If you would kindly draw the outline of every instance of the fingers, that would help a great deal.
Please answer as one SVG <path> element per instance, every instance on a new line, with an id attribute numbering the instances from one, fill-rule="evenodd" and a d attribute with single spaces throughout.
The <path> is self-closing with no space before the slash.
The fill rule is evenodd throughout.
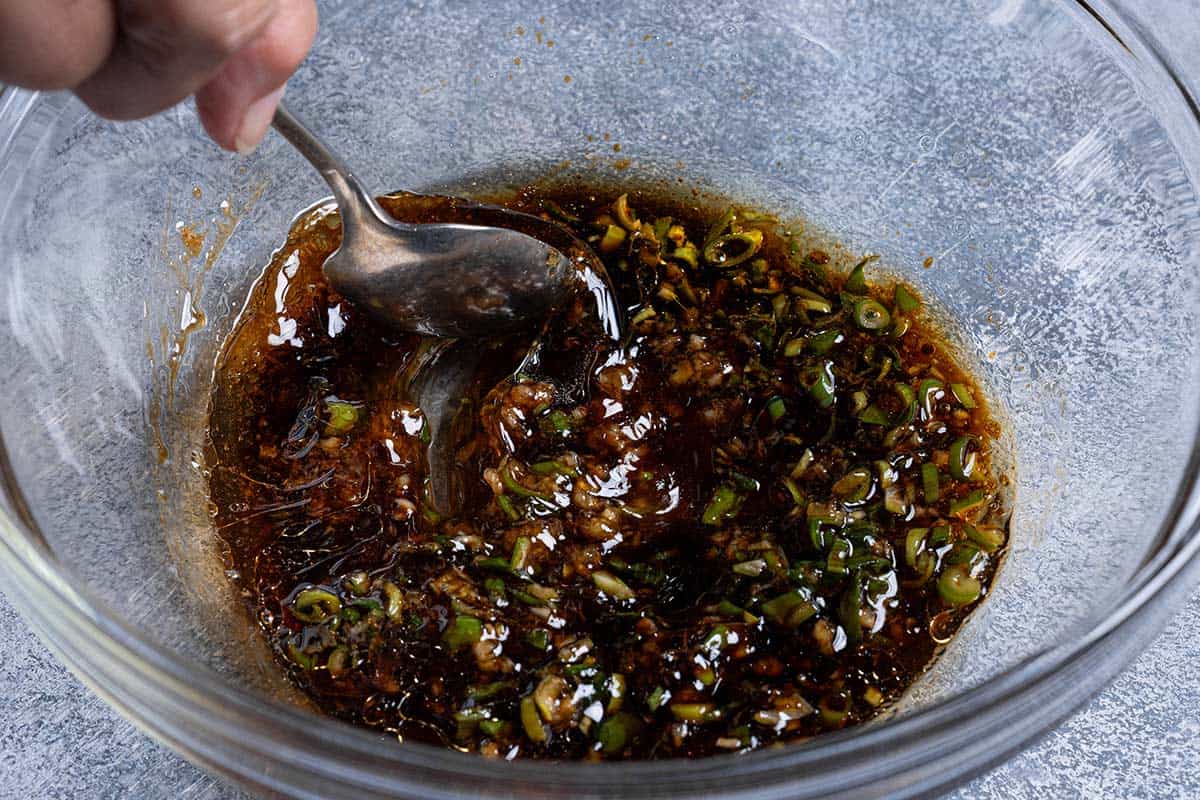
<path id="1" fill-rule="evenodd" d="M 47 2 L 43 0 L 0 0 L 0 81 L 39 90 L 53 90 L 73 87 L 95 72 L 105 61 L 116 40 L 116 19 L 112 0 L 76 0 L 72 2 Z"/>
<path id="2" fill-rule="evenodd" d="M 149 115 L 169 107 L 191 95 L 212 79 L 226 61 L 260 36 L 272 20 L 279 0 L 117 0 L 117 17 L 120 31 L 108 57 L 95 73 L 76 86 L 75 93 L 96 112 L 111 119 L 131 119 Z"/>
<path id="3" fill-rule="evenodd" d="M 305 57 L 314 38 L 317 27 L 317 10 L 313 0 L 279 0 L 275 14 L 260 35 L 226 62 L 220 70 L 195 96 L 201 120 L 211 137 L 223 147 L 241 152 L 252 150 L 265 135 L 286 81 Z"/>

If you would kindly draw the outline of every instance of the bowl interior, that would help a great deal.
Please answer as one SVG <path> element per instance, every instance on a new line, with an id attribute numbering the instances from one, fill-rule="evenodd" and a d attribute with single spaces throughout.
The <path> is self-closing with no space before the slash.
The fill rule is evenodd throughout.
<path id="1" fill-rule="evenodd" d="M 376 188 L 488 192 L 554 173 L 697 187 L 820 226 L 851 252 L 878 252 L 886 268 L 920 286 L 999 405 L 1017 484 L 1012 546 L 991 596 L 903 705 L 911 709 L 963 691 L 1072 633 L 1084 618 L 1101 613 L 1149 552 L 1183 473 L 1197 424 L 1197 309 L 1195 193 L 1151 98 L 1057 2 L 877 3 L 869 14 L 832 1 L 797 5 L 669 2 L 623 7 L 558 1 L 537 14 L 479 2 L 324 6 L 321 39 L 288 91 L 290 100 Z M 204 495 L 203 429 L 213 358 L 251 283 L 298 211 L 326 193 L 317 175 L 276 136 L 247 159 L 222 154 L 204 138 L 189 105 L 144 121 L 118 125 L 94 119 L 71 97 L 16 92 L 0 108 L 0 426 L 14 473 L 47 540 L 64 566 L 147 636 L 255 691 L 286 698 L 292 694 L 253 635 L 223 570 Z"/>

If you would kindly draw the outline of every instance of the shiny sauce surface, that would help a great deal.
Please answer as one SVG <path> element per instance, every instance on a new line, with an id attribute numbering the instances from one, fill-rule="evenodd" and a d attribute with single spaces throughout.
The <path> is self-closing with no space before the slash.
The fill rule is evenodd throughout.
<path id="1" fill-rule="evenodd" d="M 324 712 L 400 737 L 498 757 L 593 759 L 690 757 L 751 750 L 857 724 L 885 710 L 924 669 L 987 591 L 1008 537 L 1005 480 L 992 465 L 998 430 L 979 385 L 961 369 L 910 286 L 872 283 L 870 258 L 845 271 L 762 212 L 641 192 L 579 187 L 527 188 L 505 204 L 566 226 L 599 253 L 627 322 L 620 342 L 605 336 L 588 293 L 554 315 L 540 335 L 471 345 L 483 355 L 445 438 L 454 463 L 452 493 L 431 492 L 428 445 L 434 435 L 413 387 L 449 345 L 387 331 L 337 295 L 322 279 L 321 263 L 340 241 L 337 212 L 322 206 L 301 216 L 257 284 L 219 360 L 210 410 L 210 492 L 231 570 L 284 668 Z M 383 205 L 400 218 L 421 219 L 428 201 L 393 195 Z"/>

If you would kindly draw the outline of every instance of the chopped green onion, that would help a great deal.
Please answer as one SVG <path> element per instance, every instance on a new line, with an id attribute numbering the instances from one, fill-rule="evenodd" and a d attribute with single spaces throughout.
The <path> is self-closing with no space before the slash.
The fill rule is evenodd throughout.
<path id="1" fill-rule="evenodd" d="M 452 623 L 448 626 L 443 634 L 443 641 L 452 652 L 468 647 L 478 642 L 482 635 L 482 624 L 480 620 L 474 617 L 460 615 L 455 617 Z"/>
<path id="2" fill-rule="evenodd" d="M 982 509 L 987 503 L 989 498 L 986 492 L 977 488 L 964 497 L 950 501 L 949 510 L 950 514 L 965 518 Z"/>
<path id="3" fill-rule="evenodd" d="M 829 572 L 837 574 L 841 574 L 846 572 L 846 561 L 850 557 L 852 550 L 850 542 L 845 539 L 839 538 L 834 538 L 828 555 L 826 567 Z"/>
<path id="4" fill-rule="evenodd" d="M 845 291 L 855 294 L 865 294 L 867 290 L 865 275 L 865 269 L 866 265 L 877 258 L 876 256 L 868 256 L 860 261 L 853 269 L 849 275 L 844 285 Z"/>
<path id="5" fill-rule="evenodd" d="M 915 417 L 916 405 L 916 395 L 912 388 L 906 383 L 897 382 L 893 387 L 895 392 L 906 406 L 894 423 L 898 426 L 902 426 L 910 424 Z"/>
<path id="6" fill-rule="evenodd" d="M 857 575 L 855 575 L 844 591 L 838 605 L 838 617 L 850 643 L 855 644 L 862 640 L 861 597 Z"/>
<path id="7" fill-rule="evenodd" d="M 782 485 L 786 488 L 794 504 L 798 506 L 805 502 L 805 496 L 792 477 L 784 476 L 781 480 Z"/>
<path id="8" fill-rule="evenodd" d="M 497 495 L 495 498 L 496 503 L 504 513 L 510 520 L 515 521 L 519 519 L 520 515 L 513 505 L 510 497 L 506 495 Z"/>
<path id="9" fill-rule="evenodd" d="M 976 402 L 969 387 L 961 383 L 951 383 L 950 388 L 953 395 L 962 407 L 968 410 L 976 409 Z"/>
<path id="10" fill-rule="evenodd" d="M 777 422 L 787 413 L 784 398 L 777 396 L 770 399 L 765 407 L 772 421 Z"/>
<path id="11" fill-rule="evenodd" d="M 981 550 L 972 542 L 957 542 L 951 548 L 944 558 L 942 563 L 949 564 L 970 564 L 981 554 Z"/>
<path id="12" fill-rule="evenodd" d="M 913 528 L 909 530 L 906 536 L 905 547 L 905 559 L 907 564 L 912 567 L 916 567 L 918 555 L 924 551 L 925 543 L 926 538 L 929 532 L 928 528 Z"/>
<path id="13" fill-rule="evenodd" d="M 528 488 L 519 483 L 511 471 L 511 461 L 507 460 L 500 465 L 499 474 L 501 481 L 505 489 L 519 496 L 536 498 L 548 502 L 553 502 L 554 498 L 550 495 Z"/>
<path id="14" fill-rule="evenodd" d="M 608 225 L 603 236 L 600 241 L 598 246 L 601 252 L 606 253 L 611 253 L 616 251 L 625 240 L 627 235 L 625 229 L 616 225 Z"/>
<path id="15" fill-rule="evenodd" d="M 915 311 L 920 307 L 920 302 L 916 296 L 903 284 L 897 283 L 894 290 L 894 302 L 898 311 L 907 314 Z"/>
<path id="16" fill-rule="evenodd" d="M 733 572 L 740 575 L 750 577 L 757 577 L 763 572 L 767 565 L 765 560 L 760 558 L 736 563 L 732 567 Z"/>
<path id="17" fill-rule="evenodd" d="M 763 244 L 763 232 L 756 229 L 749 229 L 741 232 L 720 236 L 706 245 L 703 251 L 704 259 L 713 265 L 724 268 L 733 267 L 746 261 L 756 254 Z"/>
<path id="18" fill-rule="evenodd" d="M 841 336 L 840 330 L 836 329 L 832 329 L 813 335 L 809 340 L 809 344 L 813 352 L 818 355 L 824 355 L 834 346 L 839 343 Z"/>
<path id="19" fill-rule="evenodd" d="M 735 217 L 734 209 L 731 207 L 724 212 L 710 228 L 707 233 L 703 242 L 705 249 L 729 228 Z"/>
<path id="20" fill-rule="evenodd" d="M 959 437 L 951 446 L 949 452 L 949 462 L 948 466 L 951 473 L 957 480 L 971 480 L 975 468 L 977 457 L 975 449 L 978 445 L 978 438 L 970 434 Z"/>
<path id="21" fill-rule="evenodd" d="M 608 571 L 602 570 L 594 570 L 591 575 L 593 582 L 597 588 L 614 599 L 622 601 L 632 599 L 636 596 L 632 589 L 619 578 Z"/>
<path id="22" fill-rule="evenodd" d="M 729 630 L 724 624 L 719 624 L 713 628 L 701 643 L 701 648 L 706 651 L 716 651 L 724 648 L 729 642 Z"/>
<path id="23" fill-rule="evenodd" d="M 831 490 L 835 497 L 846 503 L 859 503 L 867 499 L 873 485 L 873 477 L 870 469 L 863 467 L 857 467 L 847 473 L 832 485 Z"/>
<path id="24" fill-rule="evenodd" d="M 506 723 L 502 720 L 496 719 L 485 719 L 479 721 L 478 726 L 479 730 L 483 732 L 488 737 L 493 739 L 498 737 L 502 731 Z"/>
<path id="25" fill-rule="evenodd" d="M 571 418 L 567 413 L 560 409 L 554 409 L 546 417 L 548 423 L 553 430 L 560 433 L 569 431 L 571 428 Z"/>
<path id="26" fill-rule="evenodd" d="M 975 526 L 968 524 L 963 527 L 966 535 L 982 549 L 986 552 L 991 553 L 1003 546 L 1006 537 L 1005 531 L 1001 528 L 988 526 Z"/>
<path id="27" fill-rule="evenodd" d="M 741 504 L 742 498 L 737 494 L 732 486 L 722 485 L 717 489 L 702 515 L 702 522 L 707 525 L 714 526 L 719 526 L 724 522 L 735 517 Z"/>
<path id="28" fill-rule="evenodd" d="M 792 358 L 798 355 L 803 351 L 805 344 L 805 339 L 799 337 L 788 340 L 785 344 L 783 350 L 783 355 L 788 358 Z"/>
<path id="29" fill-rule="evenodd" d="M 532 607 L 543 607 L 547 604 L 544 600 L 520 589 L 513 588 L 509 590 L 514 598 Z"/>
<path id="30" fill-rule="evenodd" d="M 292 613 L 299 620 L 306 623 L 319 623 L 338 613 L 341 608 L 341 602 L 337 595 L 325 589 L 316 587 L 303 590 L 297 594 L 292 604 Z"/>
<path id="31" fill-rule="evenodd" d="M 606 755 L 615 755 L 624 751 L 627 745 L 635 736 L 642 723 L 638 717 L 628 712 L 622 712 L 601 722 L 596 731 L 597 739 L 601 745 L 602 752 Z"/>
<path id="32" fill-rule="evenodd" d="M 480 701 L 487 700 L 504 691 L 513 688 L 514 684 L 510 681 L 496 681 L 491 683 L 475 686 L 470 688 L 467 693 L 469 698 L 475 701 Z"/>
<path id="33" fill-rule="evenodd" d="M 477 558 L 474 563 L 478 567 L 482 569 L 499 572 L 507 574 L 514 574 L 510 559 L 506 559 L 497 556 Z"/>
<path id="34" fill-rule="evenodd" d="M 529 470 L 534 473 L 543 475 L 550 474 L 559 474 L 574 477 L 579 473 L 573 468 L 560 461 L 554 460 L 544 460 L 546 461 L 535 462 L 529 465 Z"/>
<path id="35" fill-rule="evenodd" d="M 336 435 L 347 433 L 357 424 L 359 417 L 359 409 L 357 405 L 334 398 L 326 398 L 325 403 L 329 416 L 325 426 L 329 433 Z"/>
<path id="36" fill-rule="evenodd" d="M 640 229 L 640 221 L 635 217 L 634 212 L 628 207 L 628 194 L 622 194 L 614 201 L 612 206 L 614 215 L 619 223 L 626 229 L 632 232 Z"/>
<path id="37" fill-rule="evenodd" d="M 806 509 L 806 515 L 809 520 L 840 527 L 846 523 L 846 512 L 835 504 L 830 504 L 810 502 Z"/>
<path id="38" fill-rule="evenodd" d="M 661 245 L 666 242 L 671 228 L 672 218 L 668 216 L 656 218 L 653 224 L 654 239 Z"/>
<path id="39" fill-rule="evenodd" d="M 761 609 L 764 616 L 769 620 L 779 625 L 792 628 L 796 627 L 814 616 L 817 612 L 816 606 L 800 591 L 793 590 L 778 596 L 762 604 Z"/>
<path id="40" fill-rule="evenodd" d="M 826 361 L 820 366 L 814 366 L 805 371 L 806 382 L 809 393 L 821 408 L 828 408 L 834 404 L 836 383 L 832 362 Z"/>
<path id="41" fill-rule="evenodd" d="M 816 293 L 800 287 L 792 287 L 791 292 L 799 298 L 799 303 L 800 307 L 807 311 L 822 314 L 827 314 L 831 312 L 833 307 L 831 302 L 826 298 Z"/>
<path id="42" fill-rule="evenodd" d="M 937 584 L 939 595 L 948 603 L 958 606 L 965 605 L 973 602 L 980 597 L 982 590 L 980 581 L 971 576 L 965 564 L 950 566 L 942 572 L 938 579 Z"/>
<path id="43" fill-rule="evenodd" d="M 921 474 L 924 498 L 926 503 L 932 504 L 937 502 L 939 498 L 939 473 L 936 465 L 931 463 L 924 463 L 921 467 Z"/>
<path id="44" fill-rule="evenodd" d="M 382 585 L 382 590 L 385 600 L 384 611 L 388 619 L 394 622 L 398 622 L 404 609 L 404 604 L 403 595 L 399 587 L 391 581 L 384 581 Z"/>
<path id="45" fill-rule="evenodd" d="M 518 537 L 515 541 L 509 564 L 511 569 L 517 572 L 522 572 L 525 570 L 532 545 L 531 539 L 527 537 Z"/>
<path id="46" fill-rule="evenodd" d="M 352 594 L 359 596 L 366 594 L 370 586 L 370 579 L 366 572 L 360 570 L 348 575 L 343 579 L 343 583 Z"/>
<path id="47" fill-rule="evenodd" d="M 542 200 L 541 204 L 544 210 L 548 212 L 553 217 L 570 225 L 579 225 L 583 222 L 579 217 L 572 215 L 557 203 L 551 200 Z"/>
<path id="48" fill-rule="evenodd" d="M 302 651 L 299 647 L 290 642 L 287 646 L 288 657 L 298 666 L 307 671 L 313 669 L 315 665 L 315 657 Z"/>
<path id="49" fill-rule="evenodd" d="M 525 696 L 520 703 L 520 716 L 523 728 L 527 737 L 535 743 L 544 743 L 547 739 L 547 733 L 537 709 L 536 704 L 532 696 Z"/>
<path id="50" fill-rule="evenodd" d="M 620 673 L 613 673 L 604 683 L 604 689 L 609 695 L 609 699 L 605 706 L 605 711 L 610 714 L 618 712 L 623 705 L 625 697 L 628 691 L 627 685 L 627 681 L 624 675 Z"/>
<path id="51" fill-rule="evenodd" d="M 648 319 L 655 317 L 657 313 L 653 306 L 647 305 L 641 309 L 630 319 L 630 325 L 635 326 Z"/>
<path id="52" fill-rule="evenodd" d="M 676 703 L 668 707 L 677 720 L 689 722 L 707 722 L 719 720 L 723 716 L 721 711 L 714 703 Z"/>
<path id="53" fill-rule="evenodd" d="M 854 310 L 854 318 L 857 325 L 866 330 L 877 331 L 887 327 L 891 321 L 891 316 L 886 307 L 874 299 L 865 298 L 856 302 Z"/>
<path id="54" fill-rule="evenodd" d="M 887 426 L 891 424 L 891 420 L 889 416 L 885 411 L 875 404 L 870 404 L 858 415 L 858 419 L 865 424 Z"/>
<path id="55" fill-rule="evenodd" d="M 663 686 L 657 686 L 647 699 L 647 707 L 653 712 L 658 710 L 661 705 L 669 699 L 670 694 Z"/>
<path id="56" fill-rule="evenodd" d="M 668 257 L 672 259 L 681 261 L 693 268 L 698 267 L 700 254 L 695 245 L 690 242 L 675 248 Z"/>
<path id="57" fill-rule="evenodd" d="M 350 654 L 348 649 L 344 646 L 337 646 L 329 655 L 326 662 L 326 669 L 331 678 L 337 679 L 343 676 L 349 671 L 350 665 Z"/>
<path id="58" fill-rule="evenodd" d="M 848 697 L 841 691 L 824 697 L 818 702 L 818 707 L 822 720 L 827 726 L 836 727 L 842 725 L 848 715 L 850 706 Z"/>
<path id="59" fill-rule="evenodd" d="M 941 381 L 934 379 L 925 379 L 919 384 L 917 396 L 923 410 L 927 418 L 932 418 L 935 412 L 937 400 L 944 396 L 944 385 Z"/>
<path id="60" fill-rule="evenodd" d="M 716 608 L 717 612 L 723 616 L 740 620 L 750 624 L 754 624 L 758 622 L 758 617 L 731 602 L 727 599 L 722 599 Z"/>
<path id="61" fill-rule="evenodd" d="M 535 628 L 527 633 L 525 638 L 527 643 L 539 650 L 544 651 L 550 647 L 550 636 L 548 631 L 540 628 Z"/>

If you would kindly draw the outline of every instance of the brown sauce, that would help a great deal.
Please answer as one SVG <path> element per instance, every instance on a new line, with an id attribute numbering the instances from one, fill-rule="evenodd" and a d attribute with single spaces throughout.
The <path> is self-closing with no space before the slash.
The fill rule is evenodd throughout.
<path id="1" fill-rule="evenodd" d="M 427 492 L 429 424 L 411 393 L 412 378 L 431 359 L 431 343 L 382 329 L 325 285 L 320 265 L 340 239 L 337 214 L 324 206 L 301 216 L 253 291 L 219 361 L 211 406 L 210 491 L 233 569 L 265 634 L 296 683 L 327 713 L 398 736 L 491 755 L 571 759 L 664 758 L 749 750 L 859 723 L 881 712 L 921 673 L 987 589 L 1007 539 L 1002 485 L 990 458 L 998 433 L 978 385 L 959 367 L 909 287 L 869 284 L 870 262 L 846 275 L 764 215 L 637 192 L 542 187 L 523 190 L 505 204 L 567 224 L 601 254 L 626 317 L 626 335 L 618 344 L 601 335 L 588 294 L 552 318 L 532 354 L 527 340 L 471 345 L 487 352 L 452 427 L 456 482 L 450 503 Z M 382 201 L 398 218 L 421 219 L 429 202 L 395 196 Z"/>

